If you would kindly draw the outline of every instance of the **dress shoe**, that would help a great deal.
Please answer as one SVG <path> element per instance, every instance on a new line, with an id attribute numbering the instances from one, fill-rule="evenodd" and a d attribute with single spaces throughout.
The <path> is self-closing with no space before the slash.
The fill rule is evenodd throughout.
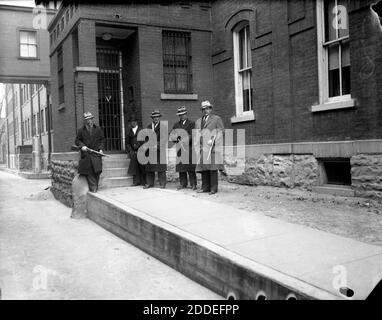
<path id="1" fill-rule="evenodd" d="M 167 187 L 163 185 L 159 187 L 162 189 L 165 189 Z"/>
<path id="2" fill-rule="evenodd" d="M 135 186 L 140 186 L 142 184 L 138 183 L 134 183 L 132 184 L 133 188 Z"/>
<path id="3" fill-rule="evenodd" d="M 202 190 L 198 190 L 197 193 L 206 193 L 210 191 Z"/>
<path id="4" fill-rule="evenodd" d="M 195 185 L 191 187 L 193 191 L 194 190 L 197 190 L 197 186 Z"/>
<path id="5" fill-rule="evenodd" d="M 177 190 L 185 189 L 185 187 L 181 186 L 177 186 Z"/>
<path id="6" fill-rule="evenodd" d="M 152 187 L 148 185 L 144 185 L 143 188 L 143 189 L 147 189 Z"/>
<path id="7" fill-rule="evenodd" d="M 209 194 L 210 195 L 216 194 L 218 192 L 216 191 L 210 191 Z"/>

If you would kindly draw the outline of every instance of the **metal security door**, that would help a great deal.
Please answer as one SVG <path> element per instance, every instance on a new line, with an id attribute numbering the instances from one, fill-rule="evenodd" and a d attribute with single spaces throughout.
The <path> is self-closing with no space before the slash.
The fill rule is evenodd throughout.
<path id="1" fill-rule="evenodd" d="M 97 66 L 99 67 L 98 80 L 99 119 L 101 128 L 103 128 L 106 140 L 105 150 L 109 151 L 117 151 L 124 150 L 124 130 L 123 107 L 122 53 L 118 50 L 107 48 L 97 48 Z"/>

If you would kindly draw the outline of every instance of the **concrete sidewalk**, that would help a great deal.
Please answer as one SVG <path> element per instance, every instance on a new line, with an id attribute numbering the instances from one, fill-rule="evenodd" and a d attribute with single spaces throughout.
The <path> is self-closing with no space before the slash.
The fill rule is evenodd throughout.
<path id="1" fill-rule="evenodd" d="M 306 227 L 264 216 L 261 212 L 250 212 L 170 190 L 154 189 L 144 190 L 139 187 L 108 189 L 88 196 L 88 209 L 90 218 L 107 229 L 151 254 L 206 286 L 225 296 L 230 293 L 239 298 L 252 298 L 285 299 L 290 294 L 298 298 L 317 299 L 365 299 L 382 277 L 382 248 Z M 347 287 L 355 292 L 351 298 L 340 293 L 339 287 Z"/>

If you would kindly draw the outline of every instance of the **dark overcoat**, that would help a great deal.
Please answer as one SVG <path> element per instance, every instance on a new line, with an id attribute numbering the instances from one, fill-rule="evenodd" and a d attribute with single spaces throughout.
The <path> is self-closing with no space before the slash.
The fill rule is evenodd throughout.
<path id="1" fill-rule="evenodd" d="M 214 114 L 210 114 L 206 122 L 204 122 L 201 117 L 196 121 L 195 125 L 195 129 L 199 129 L 198 133 L 197 138 L 201 145 L 197 145 L 197 141 L 194 141 L 194 146 L 199 152 L 197 159 L 196 171 L 200 172 L 208 170 L 224 170 L 223 157 L 223 148 L 221 147 L 223 143 L 224 125 L 222 119 L 218 116 Z M 203 130 L 209 130 L 212 138 L 215 137 L 215 142 L 212 147 L 208 145 L 203 143 L 203 137 L 201 140 L 201 135 L 203 135 Z M 207 157 L 210 152 L 210 158 Z M 202 161 L 205 157 L 206 161 Z"/>
<path id="2" fill-rule="evenodd" d="M 105 141 L 103 130 L 95 125 L 94 124 L 91 136 L 86 126 L 78 130 L 76 139 L 75 140 L 75 144 L 81 148 L 85 146 L 96 151 L 103 150 Z M 87 151 L 85 152 L 81 151 L 81 157 L 78 168 L 78 173 L 85 175 L 91 174 L 92 166 L 95 173 L 99 173 L 102 172 L 102 157 L 93 153 Z"/>
<path id="3" fill-rule="evenodd" d="M 164 142 L 168 142 L 167 130 L 164 130 L 164 132 L 161 132 L 161 126 L 159 122 L 158 125 L 155 127 L 154 131 L 156 135 L 157 143 L 156 147 L 157 153 L 157 159 L 156 163 L 150 163 L 150 160 L 145 166 L 145 171 L 148 172 L 159 172 L 166 171 L 167 169 L 167 157 L 164 158 L 166 159 L 165 163 L 160 164 L 161 152 L 166 154 L 167 151 L 165 147 L 161 147 L 161 145 L 164 146 Z M 153 152 L 153 148 L 149 147 L 146 151 L 145 155 L 148 157 L 150 156 L 150 152 Z M 146 128 L 152 130 L 152 124 L 149 124 Z"/>
<path id="4" fill-rule="evenodd" d="M 180 172 L 195 171 L 196 164 L 191 161 L 193 161 L 193 152 L 194 150 L 192 140 L 192 131 L 195 127 L 195 123 L 194 122 L 187 119 L 183 125 L 183 121 L 180 121 L 174 124 L 173 129 L 174 130 L 178 129 L 182 129 L 186 131 L 188 134 L 188 145 L 189 160 L 188 164 L 184 164 L 180 162 L 176 164 L 176 172 Z M 177 153 L 178 161 L 180 161 L 181 153 L 186 151 L 187 150 L 187 146 L 183 142 L 184 151 L 181 146 L 177 147 L 178 149 Z M 182 142 L 179 136 L 178 135 L 176 141 L 179 144 L 183 143 Z M 195 155 L 194 159 L 196 159 Z"/>
<path id="5" fill-rule="evenodd" d="M 130 159 L 130 162 L 128 170 L 128 174 L 132 175 L 136 175 L 138 172 L 138 167 L 139 165 L 137 157 L 137 152 L 139 148 L 144 142 L 145 141 L 138 141 L 137 136 L 138 138 L 138 133 L 143 129 L 139 125 L 135 134 L 134 133 L 133 129 L 131 127 L 127 128 L 126 133 L 126 150 L 129 155 Z"/>

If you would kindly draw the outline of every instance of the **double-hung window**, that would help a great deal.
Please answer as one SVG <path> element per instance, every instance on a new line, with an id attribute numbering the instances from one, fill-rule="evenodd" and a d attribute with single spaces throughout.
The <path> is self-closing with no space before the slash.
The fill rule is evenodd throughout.
<path id="1" fill-rule="evenodd" d="M 20 38 L 19 39 L 19 56 L 22 58 L 37 58 L 37 32 L 35 31 L 20 31 L 19 34 Z"/>
<path id="2" fill-rule="evenodd" d="M 351 98 L 351 72 L 349 28 L 348 6 L 346 0 L 317 0 L 317 16 L 318 38 L 319 87 L 321 105 L 327 104 L 328 105 L 332 104 L 336 108 L 350 107 L 354 106 L 354 102 Z M 317 108 L 313 107 L 311 111 L 319 111 L 331 108 L 319 106 Z M 341 104 L 338 102 L 346 102 Z"/>
<path id="3" fill-rule="evenodd" d="M 252 65 L 250 39 L 250 31 L 248 21 L 241 22 L 233 31 L 234 66 L 235 90 L 236 114 L 239 117 L 253 112 L 253 97 L 252 74 Z"/>

